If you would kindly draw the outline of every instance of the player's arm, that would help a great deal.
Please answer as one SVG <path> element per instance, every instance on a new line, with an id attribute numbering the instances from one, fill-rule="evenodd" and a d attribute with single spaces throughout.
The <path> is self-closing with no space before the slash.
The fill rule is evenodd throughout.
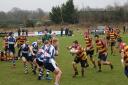
<path id="1" fill-rule="evenodd" d="M 123 59 L 125 55 L 124 52 L 124 50 L 121 50 L 121 62 L 124 67 L 124 59 Z"/>
<path id="2" fill-rule="evenodd" d="M 81 47 L 77 47 L 77 49 L 73 50 L 72 53 L 76 54 L 80 52 Z"/>
<path id="3" fill-rule="evenodd" d="M 72 49 L 72 46 L 67 47 L 69 46 L 65 47 L 69 50 Z"/>
<path id="4" fill-rule="evenodd" d="M 29 49 L 32 55 L 35 56 L 35 54 L 34 54 L 32 49 L 34 48 L 31 46 L 29 46 Z"/>
<path id="5" fill-rule="evenodd" d="M 16 39 L 15 38 L 15 42 L 14 47 L 17 47 L 17 43 L 18 43 Z"/>
<path id="6" fill-rule="evenodd" d="M 17 43 L 16 41 L 14 47 L 17 47 Z"/>
<path id="7" fill-rule="evenodd" d="M 59 51 L 59 42 L 58 38 L 56 44 L 58 48 Z"/>
<path id="8" fill-rule="evenodd" d="M 76 54 L 80 51 L 78 50 L 70 50 L 71 53 Z"/>

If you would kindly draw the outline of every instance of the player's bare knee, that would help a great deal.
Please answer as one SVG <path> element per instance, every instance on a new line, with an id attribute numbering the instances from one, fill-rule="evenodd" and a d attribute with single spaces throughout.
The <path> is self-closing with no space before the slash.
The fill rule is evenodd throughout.
<path id="1" fill-rule="evenodd" d="M 75 65 L 77 63 L 73 62 L 72 61 L 72 65 Z"/>

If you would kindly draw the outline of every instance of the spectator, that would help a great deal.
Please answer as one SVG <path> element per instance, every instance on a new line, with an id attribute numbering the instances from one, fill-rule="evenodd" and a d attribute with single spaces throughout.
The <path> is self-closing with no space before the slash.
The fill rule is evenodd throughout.
<path id="1" fill-rule="evenodd" d="M 20 36 L 21 31 L 22 30 L 18 29 L 18 36 Z"/>
<path id="2" fill-rule="evenodd" d="M 28 36 L 28 30 L 26 28 L 26 36 Z"/>
<path id="3" fill-rule="evenodd" d="M 68 36 L 69 29 L 67 27 L 65 30 L 65 35 Z"/>
<path id="4" fill-rule="evenodd" d="M 51 27 L 49 30 L 49 34 L 53 33 L 52 32 Z"/>
<path id="5" fill-rule="evenodd" d="M 126 31 L 126 26 L 123 26 L 123 33 L 127 32 Z"/>
<path id="6" fill-rule="evenodd" d="M 65 29 L 61 28 L 61 36 L 63 36 L 63 30 Z"/>

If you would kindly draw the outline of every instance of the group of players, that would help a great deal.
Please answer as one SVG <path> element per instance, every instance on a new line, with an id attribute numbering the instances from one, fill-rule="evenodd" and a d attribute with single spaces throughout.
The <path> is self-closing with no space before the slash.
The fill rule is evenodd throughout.
<path id="1" fill-rule="evenodd" d="M 89 60 L 91 61 L 95 69 L 96 68 L 98 67 L 98 72 L 101 72 L 102 71 L 101 68 L 102 65 L 106 65 L 110 66 L 111 70 L 113 69 L 113 65 L 112 62 L 107 60 L 109 46 L 111 49 L 111 55 L 115 56 L 117 55 L 115 55 L 117 51 L 119 51 L 121 55 L 121 61 L 124 67 L 124 72 L 127 77 L 128 77 L 128 45 L 126 45 L 126 43 L 122 41 L 120 34 L 120 30 L 118 29 L 113 28 L 108 26 L 106 26 L 105 32 L 105 36 L 107 37 L 103 38 L 105 37 L 100 38 L 99 35 L 95 35 L 95 38 L 93 39 L 92 38 L 90 34 L 88 33 L 90 32 L 85 32 L 84 34 L 84 38 L 86 47 L 82 47 L 77 40 L 73 41 L 73 44 L 70 46 L 68 48 L 71 54 L 75 56 L 73 63 L 73 67 L 74 71 L 73 77 L 76 77 L 78 75 L 77 64 L 80 63 L 81 65 L 81 75 L 84 76 L 84 72 L 85 68 L 87 68 L 89 66 L 88 61 Z M 93 56 L 97 56 L 98 56 L 98 58 L 97 63 Z M 115 50 L 117 48 L 120 50 Z M 93 43 L 93 41 L 94 40 L 95 43 Z M 94 51 L 95 51 L 95 55 L 94 55 Z"/>
<path id="2" fill-rule="evenodd" d="M 35 75 L 37 72 L 37 68 L 39 71 L 38 80 L 41 80 L 45 78 L 48 80 L 50 80 L 52 79 L 49 75 L 50 72 L 53 72 L 55 75 L 55 85 L 59 85 L 59 83 L 61 76 L 62 73 L 55 60 L 55 59 L 58 54 L 58 40 L 55 35 L 55 34 L 50 35 L 50 34 L 46 32 L 48 31 L 44 31 L 44 36 L 43 34 L 42 40 L 37 40 L 31 44 L 29 44 L 29 40 L 28 42 L 26 35 L 25 37 L 24 33 L 20 36 L 16 38 L 14 37 L 14 33 L 12 32 L 9 33 L 8 37 L 5 37 L 4 40 L 5 45 L 4 46 L 5 50 L 4 55 L 5 58 L 5 55 L 7 60 L 12 60 L 13 62 L 13 67 L 16 67 L 16 57 L 15 48 L 18 47 L 18 52 L 17 59 L 22 59 L 24 67 L 24 73 L 27 74 L 28 72 L 28 64 L 30 64 L 32 69 L 32 71 Z M 44 72 L 46 69 L 46 76 L 44 76 Z M 3 55 L 0 56 L 3 57 Z"/>
<path id="3" fill-rule="evenodd" d="M 39 71 L 38 80 L 44 79 L 44 70 L 46 70 L 46 79 L 51 79 L 50 75 L 49 77 L 49 72 L 53 72 L 55 75 L 55 85 L 59 85 L 59 83 L 62 73 L 55 60 L 57 55 L 58 55 L 58 40 L 54 33 L 52 36 L 47 33 L 47 31 L 44 31 L 44 35 L 42 38 L 42 42 L 41 40 L 37 40 L 31 44 L 29 44 L 29 41 L 28 41 L 26 36 L 23 34 L 17 38 L 15 38 L 13 32 L 10 32 L 8 36 L 4 38 L 4 42 L 5 54 L 7 60 L 12 60 L 13 62 L 13 67 L 16 67 L 16 61 L 15 48 L 18 47 L 18 53 L 17 58 L 21 58 L 23 62 L 24 68 L 24 73 L 27 74 L 28 72 L 28 64 L 30 64 L 32 68 L 32 71 L 35 75 L 37 72 L 37 68 Z M 113 69 L 113 65 L 112 62 L 107 60 L 108 52 L 108 47 L 112 48 L 111 49 L 111 55 L 115 56 L 117 50 L 115 50 L 116 46 L 117 46 L 121 55 L 121 61 L 124 67 L 124 72 L 127 77 L 128 77 L 128 45 L 124 42 L 122 40 L 120 36 L 120 32 L 119 29 L 116 29 L 106 26 L 105 35 L 106 33 L 105 38 L 100 38 L 99 35 L 95 35 L 95 43 L 93 43 L 93 40 L 91 35 L 87 32 L 84 33 L 85 47 L 82 47 L 77 40 L 73 41 L 72 45 L 68 47 L 68 48 L 73 56 L 75 56 L 73 63 L 72 63 L 74 71 L 73 77 L 75 77 L 78 75 L 77 64 L 80 63 L 81 65 L 81 75 L 84 76 L 85 68 L 89 67 L 90 66 L 88 62 L 90 60 L 92 63 L 94 68 L 98 68 L 98 72 L 102 72 L 101 66 L 103 65 L 107 65 L 110 66 L 111 71 Z M 98 59 L 96 63 L 96 60 L 94 58 L 94 56 L 98 56 Z M 117 44 L 115 43 L 118 42 Z"/>

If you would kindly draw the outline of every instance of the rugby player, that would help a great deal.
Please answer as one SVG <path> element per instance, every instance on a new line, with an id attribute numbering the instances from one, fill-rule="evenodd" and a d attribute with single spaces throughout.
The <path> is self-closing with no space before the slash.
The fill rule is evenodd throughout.
<path id="1" fill-rule="evenodd" d="M 113 68 L 113 66 L 111 62 L 109 61 L 107 61 L 107 54 L 108 56 L 106 44 L 103 40 L 99 39 L 99 36 L 97 35 L 95 35 L 96 41 L 95 41 L 97 49 L 98 55 L 98 64 L 99 70 L 97 71 L 101 72 L 101 65 L 109 65 L 112 70 Z"/>

